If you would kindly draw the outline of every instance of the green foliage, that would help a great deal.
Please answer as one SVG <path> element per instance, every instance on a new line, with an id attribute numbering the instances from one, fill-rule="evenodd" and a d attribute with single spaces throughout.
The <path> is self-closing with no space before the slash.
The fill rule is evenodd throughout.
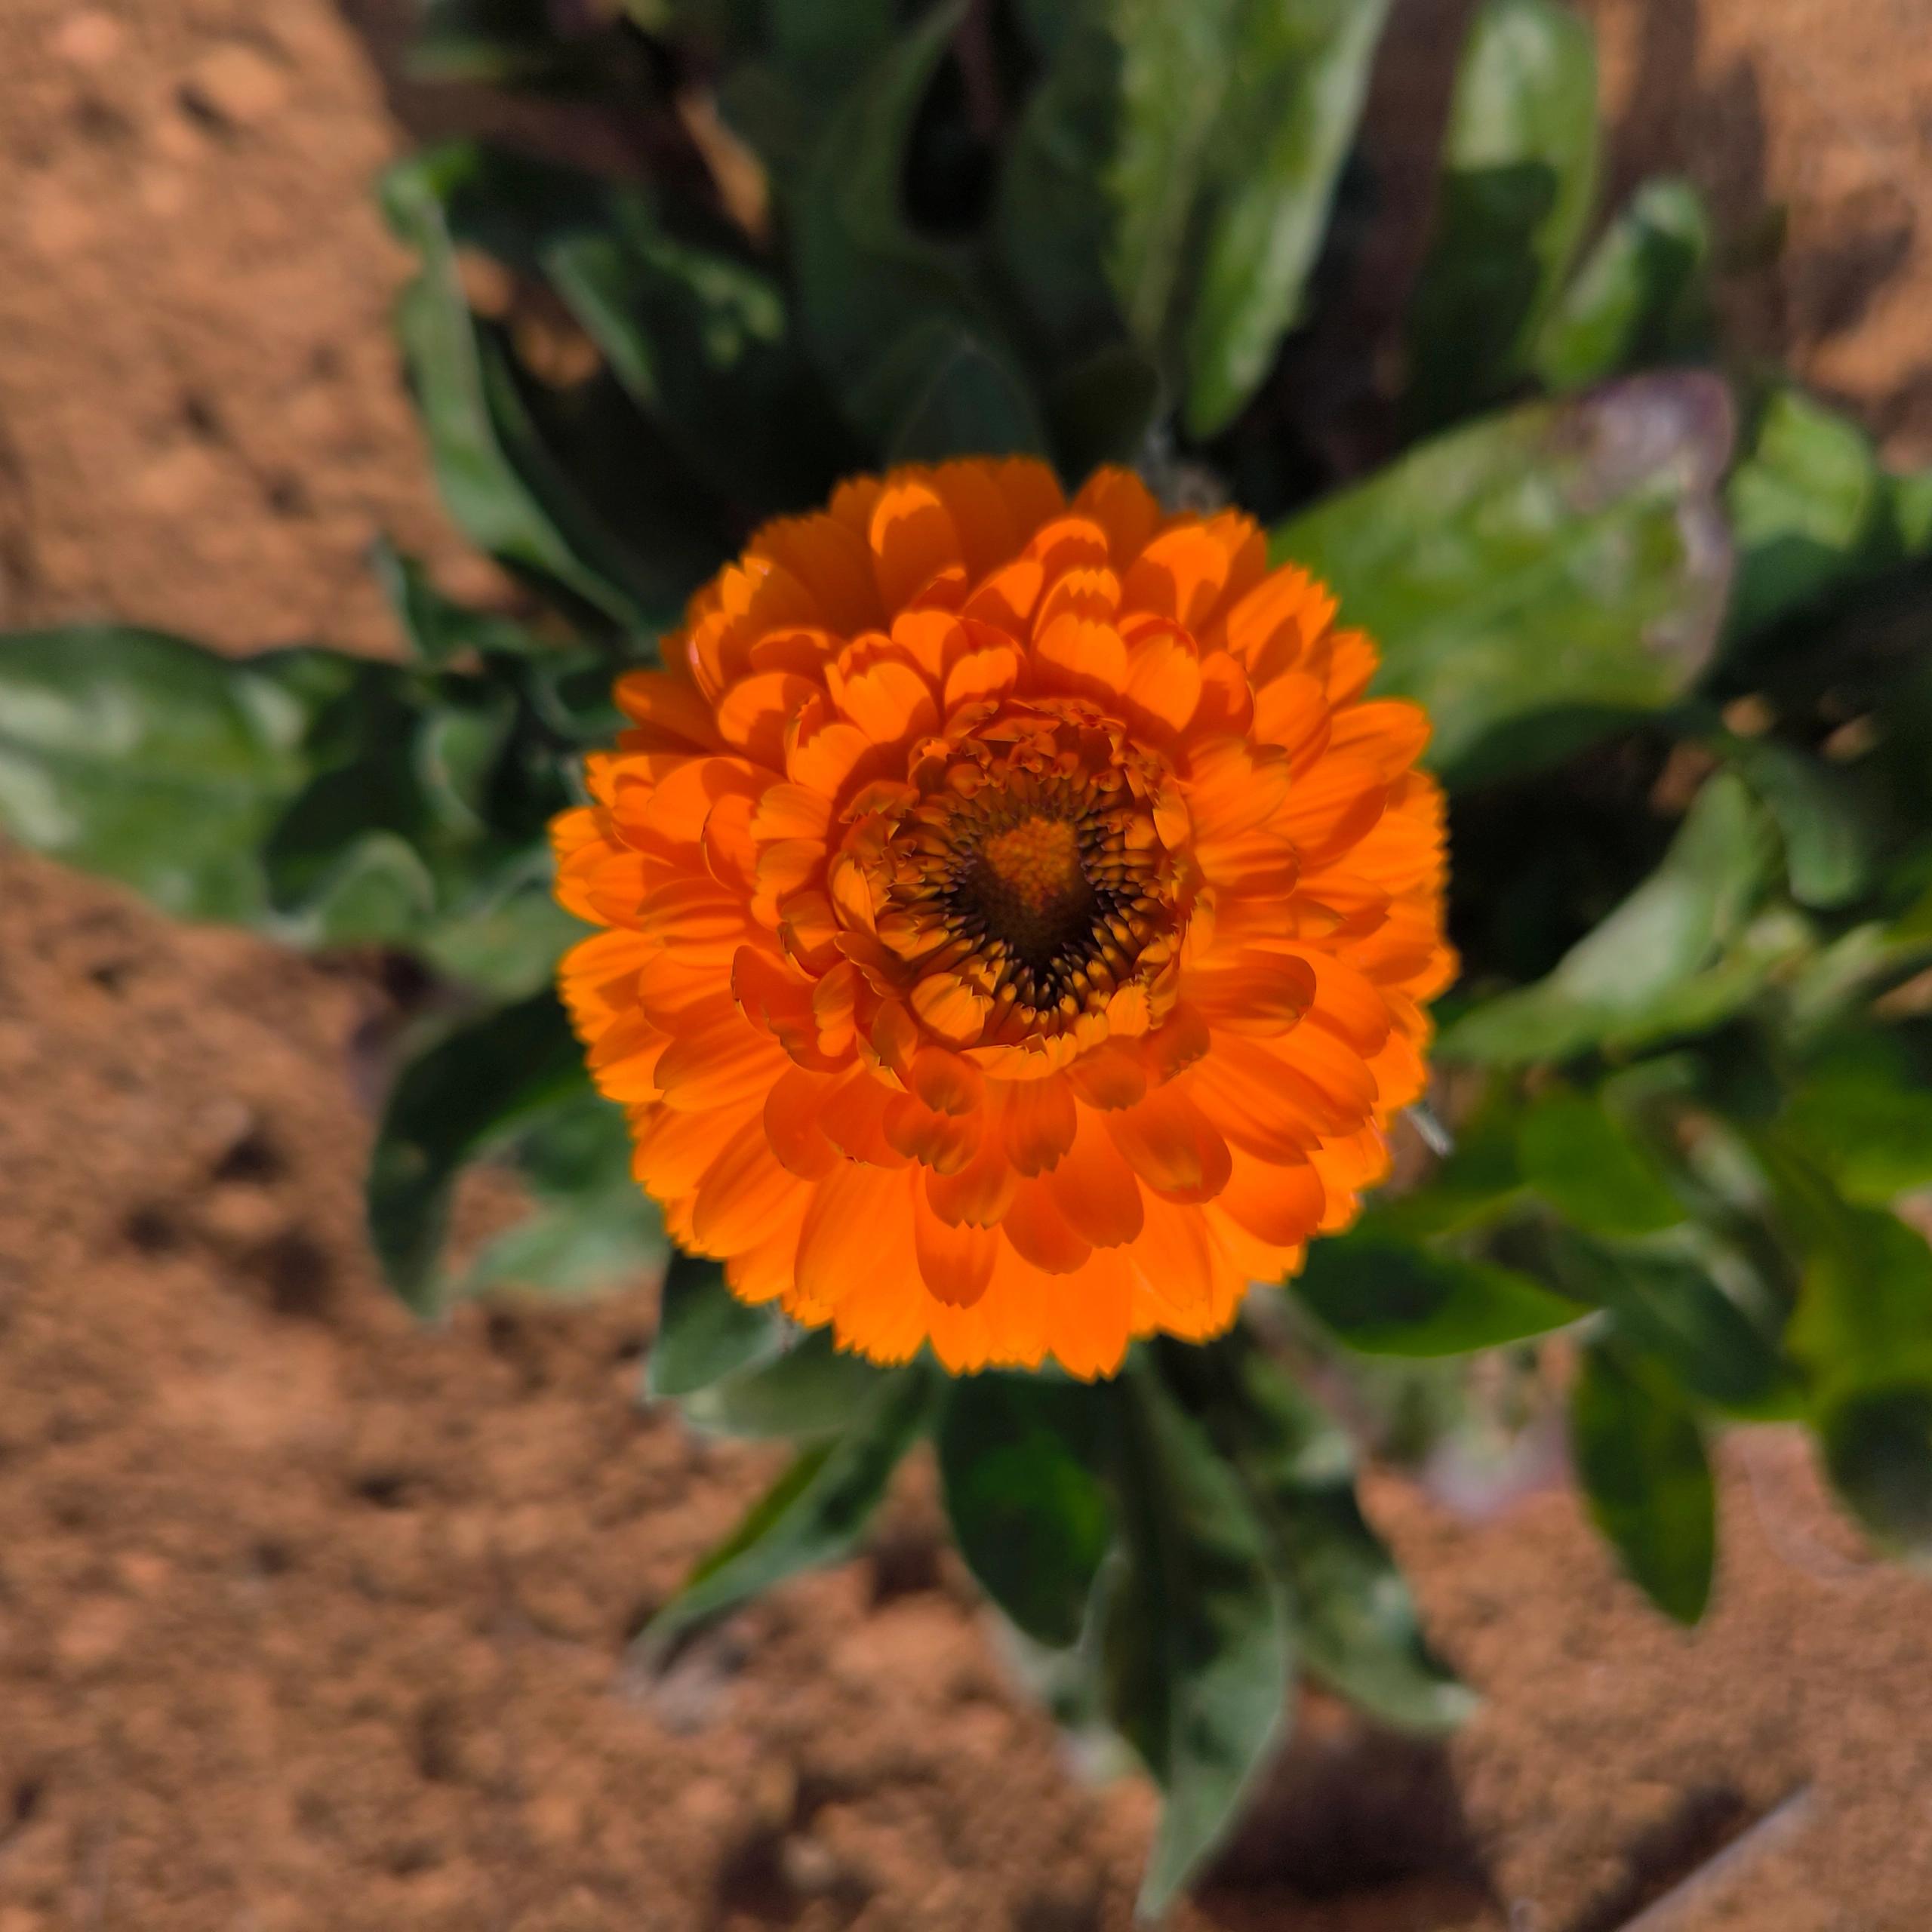
<path id="1" fill-rule="evenodd" d="M 1385 655 L 1377 688 L 1422 702 L 1433 722 L 1432 761 L 1451 786 L 1468 786 L 1561 758 L 1679 697 L 1706 667 L 1715 638 L 1728 578 L 1728 545 L 1712 495 L 1730 454 L 1730 411 L 1722 387 L 1706 375 L 1645 377 L 1575 403 L 1526 405 L 1425 443 L 1383 472 L 1275 527 L 1272 554 L 1302 563 L 1335 589 L 1345 611 L 1380 640 Z"/>
<path id="2" fill-rule="evenodd" d="M 1664 1379 L 1632 1366 L 1612 1349 L 1596 1345 L 1586 1352 L 1571 1401 L 1572 1441 L 1577 1472 L 1595 1519 L 1617 1549 L 1631 1575 L 1659 1608 L 1681 1623 L 1694 1625 L 1702 1617 L 1710 1593 L 1715 1549 L 1715 1493 L 1702 1436 L 1695 1416 Z"/>
<path id="3" fill-rule="evenodd" d="M 1852 422 L 1771 377 L 1737 389 L 1718 374 L 1709 278 L 1725 240 L 1688 184 L 1659 180 L 1599 210 L 1594 60 L 1580 15 L 1554 0 L 1484 0 L 1454 86 L 1431 251 L 1398 342 L 1350 343 L 1323 304 L 1347 285 L 1377 197 L 1357 128 L 1386 0 L 1025 0 L 1011 9 L 814 0 L 627 0 L 620 10 L 432 0 L 420 71 L 541 88 L 635 130 L 638 152 L 683 158 L 624 183 L 460 141 L 406 158 L 383 184 L 388 220 L 416 261 L 396 327 L 437 476 L 454 520 L 512 580 L 497 608 L 466 608 L 387 544 L 371 557 L 406 649 L 394 663 L 307 648 L 231 659 L 144 631 L 95 623 L 0 638 L 0 829 L 29 847 L 122 881 L 179 917 L 237 922 L 295 946 L 401 953 L 425 989 L 383 1105 L 368 1183 L 371 1241 L 398 1291 L 423 1312 L 503 1288 L 578 1295 L 649 1277 L 669 1254 L 620 1109 L 595 1094 L 549 984 L 579 926 L 555 905 L 546 823 L 581 796 L 580 755 L 623 728 L 610 694 L 761 518 L 808 507 L 855 470 L 961 451 L 1038 451 L 1076 488 L 1098 461 L 1137 462 L 1161 488 L 1245 503 L 1382 649 L 1377 691 L 1424 703 L 1451 804 L 1460 983 L 1442 1003 L 1441 1107 L 1453 1145 L 1310 1254 L 1271 1315 L 1206 1346 L 1138 1348 L 1114 1382 L 877 1367 L 731 1296 L 715 1263 L 670 1254 L 644 1393 L 702 1430 L 797 1445 L 790 1469 L 651 1625 L 657 1657 L 767 1586 L 854 1550 L 900 1460 L 929 1429 L 958 1545 L 992 1602 L 1054 1659 L 1069 1703 L 1130 1740 L 1168 1801 L 1143 1902 L 1156 1912 L 1213 1857 L 1283 1729 L 1301 1670 L 1388 1723 L 1436 1730 L 1469 1708 L 1356 1499 L 1357 1442 L 1308 1392 L 1318 1360 L 1358 1435 L 1404 1402 L 1391 1453 L 1485 1425 L 1451 1356 L 1491 1347 L 1535 1402 L 1537 1339 L 1577 1324 L 1571 1432 L 1579 1482 L 1628 1571 L 1669 1615 L 1694 1621 L 1709 1596 L 1716 1535 L 1710 1454 L 1721 1426 L 1774 1417 L 1810 1428 L 1840 1494 L 1884 1547 L 1932 1557 L 1932 1247 L 1899 1209 L 1932 1183 L 1932 1027 L 1915 976 L 1932 964 L 1931 475 L 1894 475 Z M 702 76 L 768 173 L 771 221 L 740 228 L 671 106 L 665 75 Z M 475 1162 L 507 1170 L 529 1210 L 459 1263 L 448 1252 L 454 1192 Z M 1360 379 L 1406 343 L 1407 389 L 1384 403 Z M 1366 472 L 1334 451 L 1392 451 Z"/>
<path id="4" fill-rule="evenodd" d="M 1127 1489 L 1123 1501 L 1124 1574 L 1107 1598 L 1103 1648 L 1107 1710 L 1163 1791 L 1165 1807 L 1140 1894 L 1140 1911 L 1150 1916 L 1163 1911 L 1230 1830 L 1244 1798 L 1281 1737 L 1291 1677 L 1292 1635 L 1285 1592 L 1267 1564 L 1264 1533 L 1237 1481 L 1201 1428 L 1145 1367 L 1131 1375 L 1119 1404 Z"/>
<path id="5" fill-rule="evenodd" d="M 1594 48 L 1585 23 L 1559 0 L 1484 0 L 1476 14 L 1459 73 L 1445 143 L 1435 242 L 1408 314 L 1411 417 L 1420 427 L 1437 426 L 1504 395 L 1530 369 L 1541 326 L 1556 300 L 1590 215 L 1600 149 Z"/>

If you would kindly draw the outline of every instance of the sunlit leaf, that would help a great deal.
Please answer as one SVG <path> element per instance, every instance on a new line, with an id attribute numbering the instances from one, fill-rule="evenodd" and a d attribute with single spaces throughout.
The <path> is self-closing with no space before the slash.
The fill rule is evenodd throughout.
<path id="1" fill-rule="evenodd" d="M 1696 1418 L 1660 1377 L 1634 1366 L 1615 1352 L 1596 1345 L 1586 1350 L 1571 1401 L 1571 1440 L 1577 1471 L 1593 1516 L 1633 1578 L 1660 1609 L 1682 1623 L 1694 1624 L 1702 1617 L 1709 1596 L 1715 1552 L 1715 1491 L 1703 1439 Z"/>
<path id="2" fill-rule="evenodd" d="M 1885 501 L 1884 482 L 1872 441 L 1857 425 L 1794 389 L 1777 391 L 1762 409 L 1749 454 L 1737 466 L 1727 488 L 1727 509 L 1738 547 L 1737 577 L 1727 628 L 1732 636 L 1744 637 L 1807 607 L 1860 574 L 1880 531 Z"/>
<path id="3" fill-rule="evenodd" d="M 1423 445 L 1376 475 L 1276 527 L 1270 545 L 1275 561 L 1300 562 L 1337 592 L 1342 623 L 1367 629 L 1383 653 L 1376 689 L 1419 700 L 1434 725 L 1429 761 L 1456 786 L 1558 759 L 1632 718 L 1667 706 L 1697 678 L 1709 660 L 1729 583 L 1729 547 L 1713 492 L 1729 457 L 1731 411 L 1721 383 L 1694 373 L 1634 379 L 1571 403 L 1534 405 L 1484 420 Z"/>
<path id="4" fill-rule="evenodd" d="M 1294 1657 L 1287 1605 L 1269 1562 L 1266 1535 L 1232 1472 L 1145 1365 L 1132 1371 L 1122 1407 L 1121 1484 L 1126 1572 L 1107 1598 L 1104 1648 L 1107 1706 L 1112 1721 L 1134 1746 L 1163 1793 L 1164 1811 L 1140 1890 L 1140 1910 L 1149 1918 L 1164 1910 L 1224 1838 L 1283 1731 Z"/>
<path id="5" fill-rule="evenodd" d="M 304 742 L 317 713 L 355 675 L 354 661 L 302 653 L 303 677 L 288 675 L 294 654 L 234 661 L 162 634 L 117 626 L 83 626 L 0 638 L 0 827 L 28 848 L 128 884 L 178 918 L 259 922 L 269 912 L 259 848 L 309 774 Z"/>
<path id="6" fill-rule="evenodd" d="M 1838 906 L 1858 897 L 1870 881 L 1875 857 L 1875 836 L 1854 792 L 1840 774 L 1800 748 L 1772 738 L 1724 740 L 1721 750 L 1773 815 L 1783 841 L 1792 896 L 1801 904 L 1823 908 Z"/>
<path id="7" fill-rule="evenodd" d="M 1044 1378 L 986 1373 L 959 1379 L 947 1389 L 937 1430 L 940 1466 L 949 1514 L 962 1555 L 986 1592 L 1019 1628 L 1042 1644 L 1071 1646 L 1081 1635 L 1096 1576 L 1113 1537 L 1113 1512 L 1103 1476 L 1112 1407 L 1106 1393 L 1086 1386 Z"/>
<path id="8" fill-rule="evenodd" d="M 1533 360 L 1537 375 L 1553 391 L 1583 387 L 1633 370 L 1706 355 L 1712 346 L 1713 326 L 1709 280 L 1712 242 L 1710 214 L 1699 191 L 1685 180 L 1660 179 L 1643 183 L 1595 245 L 1555 304 L 1537 336 Z"/>
<path id="9" fill-rule="evenodd" d="M 1284 334 L 1300 318 L 1305 286 L 1323 237 L 1340 166 L 1362 109 L 1371 63 L 1389 8 L 1385 0 L 1247 0 L 1229 48 L 1228 85 L 1214 118 L 1213 149 L 1185 342 L 1186 425 L 1197 437 L 1214 434 L 1235 417 L 1267 374 Z"/>
<path id="10" fill-rule="evenodd" d="M 1445 140 L 1434 242 L 1408 312 L 1411 414 L 1419 426 L 1435 427 L 1500 398 L 1528 371 L 1540 331 L 1559 291 L 1590 217 L 1600 147 L 1595 58 L 1589 26 L 1558 0 L 1484 0 L 1475 16 L 1460 69 Z"/>
<path id="11" fill-rule="evenodd" d="M 1850 1200 L 1880 1206 L 1911 1190 L 1932 1186 L 1932 1094 L 1913 1066 L 1875 1041 L 1867 1052 L 1836 1055 L 1798 1084 L 1792 1094 L 1782 1122 L 1786 1131 Z"/>

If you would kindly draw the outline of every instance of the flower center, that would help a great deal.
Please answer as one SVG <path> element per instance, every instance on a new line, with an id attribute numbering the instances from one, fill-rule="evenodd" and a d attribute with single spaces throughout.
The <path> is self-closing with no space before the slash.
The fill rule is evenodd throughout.
<path id="1" fill-rule="evenodd" d="M 1034 813 L 986 838 L 963 873 L 959 897 L 980 912 L 988 937 L 1005 943 L 1020 961 L 1037 974 L 1044 973 L 1066 946 L 1090 928 L 1098 903 L 1082 862 L 1079 835 L 1072 820 Z"/>

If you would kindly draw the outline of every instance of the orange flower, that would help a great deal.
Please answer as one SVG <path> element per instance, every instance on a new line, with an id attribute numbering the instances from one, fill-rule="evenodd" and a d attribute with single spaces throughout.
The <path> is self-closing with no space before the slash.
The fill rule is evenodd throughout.
<path id="1" fill-rule="evenodd" d="M 731 1287 L 881 1362 L 909 1358 L 926 1342 L 950 1370 L 1058 1361 L 1083 1377 L 1111 1373 L 1134 1334 L 1207 1338 L 1229 1325 L 1247 1282 L 1294 1271 L 1311 1235 L 1343 1226 L 1387 1165 L 1383 1124 L 1423 1087 L 1426 1001 L 1453 972 L 1441 930 L 1443 810 L 1436 785 L 1414 768 L 1428 729 L 1417 706 L 1362 697 L 1377 656 L 1362 633 L 1331 629 L 1334 600 L 1299 569 L 1269 570 L 1262 533 L 1241 514 L 1166 515 L 1131 474 L 1101 471 L 1069 506 L 1049 470 L 1029 460 L 968 460 L 848 482 L 824 513 L 771 524 L 693 602 L 659 669 L 626 675 L 615 695 L 635 727 L 588 765 L 592 804 L 556 821 L 562 903 L 602 928 L 565 959 L 562 990 L 601 1089 L 629 1109 L 640 1179 L 681 1245 L 724 1260 Z"/>

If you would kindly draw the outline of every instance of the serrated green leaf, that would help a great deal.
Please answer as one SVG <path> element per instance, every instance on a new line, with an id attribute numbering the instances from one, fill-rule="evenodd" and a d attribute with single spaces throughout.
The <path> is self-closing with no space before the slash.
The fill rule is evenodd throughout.
<path id="1" fill-rule="evenodd" d="M 1473 20 L 1458 73 L 1445 141 L 1434 242 L 1409 310 L 1410 416 L 1422 428 L 1437 427 L 1498 399 L 1527 371 L 1540 328 L 1558 294 L 1589 217 L 1595 186 L 1599 144 L 1595 57 L 1589 26 L 1558 0 L 1484 0 Z"/>
<path id="2" fill-rule="evenodd" d="M 584 1094 L 589 1084 L 581 1052 L 554 992 L 547 991 L 458 1026 L 404 1066 L 389 1095 L 371 1153 L 365 1201 L 371 1239 L 390 1284 L 405 1301 L 420 1312 L 432 1311 L 447 1291 L 441 1264 L 453 1188 L 460 1169 L 544 1112 Z"/>
<path id="3" fill-rule="evenodd" d="M 1291 1283 L 1300 1297 L 1349 1346 L 1366 1353 L 1426 1357 L 1461 1353 L 1521 1340 L 1565 1325 L 1586 1312 L 1580 1306 L 1550 1292 L 1528 1275 L 1497 1265 L 1454 1257 L 1373 1229 L 1311 1244 L 1303 1272 Z"/>
<path id="4" fill-rule="evenodd" d="M 1565 1059 L 1600 1044 L 1641 1039 L 1699 1021 L 1697 1010 L 1672 1004 L 1730 941 L 1743 937 L 1772 857 L 1769 828 L 1739 778 L 1719 772 L 1700 789 L 1681 830 L 1657 871 L 1536 985 L 1484 1002 L 1447 1030 L 1441 1048 L 1446 1055 L 1511 1065 Z"/>
<path id="5" fill-rule="evenodd" d="M 1277 526 L 1270 540 L 1274 561 L 1300 562 L 1338 593 L 1343 622 L 1367 628 L 1383 653 L 1375 689 L 1423 703 L 1434 725 L 1429 761 L 1453 786 L 1465 786 L 1561 758 L 1609 730 L 1672 703 L 1707 665 L 1727 590 L 1730 550 L 1713 491 L 1729 458 L 1731 415 L 1727 393 L 1713 377 L 1690 373 L 1634 379 L 1570 403 L 1534 405 L 1478 423 L 1422 445 L 1377 475 Z"/>
<path id="6" fill-rule="evenodd" d="M 1051 1379 L 988 1373 L 958 1379 L 947 1389 L 937 1432 L 940 1467 L 949 1514 L 961 1554 L 989 1597 L 1021 1630 L 1041 1643 L 1064 1648 L 1080 1638 L 1096 1577 L 1113 1537 L 1113 1512 L 1102 1475 L 1112 1420 L 1110 1392 Z"/>
<path id="7" fill-rule="evenodd" d="M 838 1349 L 829 1330 L 814 1330 L 773 1362 L 746 1370 L 685 1396 L 679 1405 L 686 1420 L 697 1427 L 718 1433 L 755 1439 L 780 1437 L 801 1438 L 836 1433 L 871 1399 L 884 1371 L 859 1355 Z"/>
<path id="8" fill-rule="evenodd" d="M 658 1330 L 647 1359 L 645 1391 L 653 1399 L 685 1395 L 746 1370 L 777 1352 L 784 1332 L 771 1310 L 745 1303 L 730 1292 L 720 1263 L 680 1252 L 672 1254 L 663 1284 Z"/>
<path id="9" fill-rule="evenodd" d="M 1112 1722 L 1134 1746 L 1162 1792 L 1164 1807 L 1140 1894 L 1140 1912 L 1150 1918 L 1166 1909 L 1232 1830 L 1244 1801 L 1284 1732 L 1294 1647 L 1285 1599 L 1269 1565 L 1266 1537 L 1237 1480 L 1202 1432 L 1143 1364 L 1131 1367 L 1123 1389 L 1120 1490 L 1127 1571 L 1106 1603 L 1103 1653 L 1107 1711 Z"/>
<path id="10" fill-rule="evenodd" d="M 1715 1552 L 1715 1494 L 1700 1430 L 1694 1417 L 1659 1377 L 1643 1372 L 1602 1346 L 1587 1349 L 1571 1400 L 1571 1438 L 1577 1466 L 1593 1518 L 1617 1551 L 1627 1571 L 1659 1608 L 1681 1623 L 1694 1625 L 1703 1616 L 1710 1592 Z"/>
<path id="11" fill-rule="evenodd" d="M 31 849 L 130 885 L 175 917 L 260 923 L 269 912 L 260 851 L 272 826 L 309 775 L 305 742 L 317 714 L 355 672 L 354 660 L 304 652 L 300 675 L 289 675 L 296 653 L 235 661 L 159 633 L 112 626 L 79 626 L 0 638 L 0 828 Z"/>
<path id="12" fill-rule="evenodd" d="M 920 1432 L 930 1407 L 931 1389 L 926 1371 L 915 1366 L 880 1377 L 867 1404 L 849 1417 L 847 1430 L 831 1441 L 807 1449 L 729 1540 L 700 1564 L 685 1586 L 652 1620 L 640 1639 L 647 1651 L 662 1657 L 687 1633 L 804 1570 L 839 1561 L 855 1549 L 900 1461 Z"/>
<path id="13" fill-rule="evenodd" d="M 1518 1128 L 1518 1151 L 1523 1177 L 1568 1218 L 1584 1229 L 1607 1235 L 1641 1235 L 1676 1226 L 1685 1219 L 1685 1211 L 1647 1152 L 1595 1097 L 1558 1089 L 1543 1095 L 1525 1114 Z"/>
<path id="14" fill-rule="evenodd" d="M 1707 355 L 1714 337 L 1709 278 L 1712 237 L 1709 212 L 1697 188 L 1681 180 L 1660 179 L 1644 183 L 1603 235 L 1555 304 L 1537 335 L 1533 358 L 1536 373 L 1551 390 L 1581 388 L 1638 368 Z"/>

